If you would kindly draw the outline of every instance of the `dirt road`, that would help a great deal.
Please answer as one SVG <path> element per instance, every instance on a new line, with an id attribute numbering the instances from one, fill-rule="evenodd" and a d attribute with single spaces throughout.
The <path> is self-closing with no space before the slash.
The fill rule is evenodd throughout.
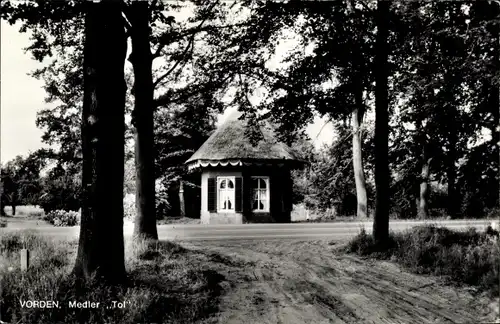
<path id="1" fill-rule="evenodd" d="M 226 240 L 247 242 L 252 241 L 258 242 L 272 240 L 329 240 L 335 238 L 344 240 L 356 236 L 363 227 L 369 235 L 373 226 L 372 222 L 337 222 L 333 223 L 304 223 L 282 224 L 278 223 L 270 224 L 233 224 L 213 225 L 191 224 L 169 224 L 157 225 L 158 235 L 161 240 L 175 239 L 185 241 L 199 240 L 206 241 L 214 241 Z M 31 229 L 42 235 L 62 239 L 77 239 L 80 231 L 79 226 L 67 227 L 55 227 L 44 221 L 17 216 L 13 217 L 0 218 L 7 221 L 7 227 L 0 229 L 0 233 L 26 229 Z M 426 224 L 431 224 L 457 230 L 465 230 L 471 226 L 482 231 L 492 221 L 484 220 L 416 221 L 407 221 L 391 220 L 390 225 L 391 231 L 400 232 L 416 226 L 422 226 Z M 131 236 L 133 232 L 133 222 L 125 222 L 123 229 L 126 237 Z"/>
<path id="2" fill-rule="evenodd" d="M 215 260 L 220 265 L 218 272 L 224 274 L 232 286 L 222 298 L 219 323 L 231 324 L 242 323 L 281 323 L 285 324 L 312 323 L 322 324 L 333 323 L 492 323 L 496 316 L 498 302 L 481 295 L 466 287 L 458 288 L 446 285 L 443 280 L 433 277 L 410 274 L 391 262 L 370 261 L 336 252 L 334 247 L 324 241 L 308 242 L 275 242 L 238 242 L 182 243 L 191 248 L 202 250 L 206 253 L 216 252 L 224 257 Z"/>

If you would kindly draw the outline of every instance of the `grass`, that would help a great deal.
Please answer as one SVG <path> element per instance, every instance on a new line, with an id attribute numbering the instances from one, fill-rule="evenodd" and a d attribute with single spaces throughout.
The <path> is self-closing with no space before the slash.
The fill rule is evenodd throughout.
<path id="1" fill-rule="evenodd" d="M 72 276 L 71 272 L 76 254 L 77 242 L 64 242 L 52 241 L 30 232 L 8 233 L 0 237 L 0 318 L 9 323 L 125 323 L 210 323 L 215 320 L 220 296 L 225 278 L 208 266 L 202 267 L 195 261 L 203 258 L 197 258 L 196 251 L 192 251 L 172 242 L 155 242 L 140 240 L 126 242 L 126 265 L 129 279 L 123 285 L 111 287 L 101 285 L 95 280 L 82 284 Z M 33 301 L 50 300 L 59 301 L 59 308 L 22 308 L 20 301 Z M 22 247 L 30 250 L 31 267 L 25 274 L 19 270 L 19 251 Z M 100 302 L 100 308 L 69 308 L 70 301 L 83 302 Z M 108 308 L 112 301 L 124 301 L 125 308 Z"/>
<path id="2" fill-rule="evenodd" d="M 476 287 L 481 291 L 487 291 L 493 296 L 499 296 L 499 283 L 500 247 L 498 241 L 499 233 L 488 227 L 485 232 L 479 232 L 472 228 L 465 231 L 453 231 L 446 228 L 431 225 L 427 226 L 416 227 L 403 233 L 391 233 L 389 241 L 382 246 L 375 243 L 372 236 L 367 234 L 364 230 L 349 242 L 347 246 L 347 252 L 378 259 L 389 259 L 398 263 L 415 273 L 442 276 L 457 284 L 468 284 Z"/>
<path id="3" fill-rule="evenodd" d="M 172 224 L 200 224 L 200 218 L 179 217 L 164 217 L 166 218 L 157 221 L 158 226 L 159 225 Z"/>
<path id="4" fill-rule="evenodd" d="M 292 223 L 305 223 L 309 222 L 316 223 L 345 222 L 373 221 L 373 209 L 370 213 L 368 219 L 361 220 L 354 215 L 337 215 L 331 208 L 323 211 L 312 208 L 313 209 L 308 209 L 302 204 L 295 204 L 291 213 L 291 219 Z M 483 215 L 463 215 L 453 220 L 466 220 L 470 221 L 477 220 L 484 220 L 486 219 L 491 220 L 498 219 L 500 216 L 500 209 L 496 208 L 484 211 L 487 213 Z M 447 215 L 445 210 L 441 209 L 431 209 L 429 218 L 427 221 L 431 220 L 435 221 L 444 220 L 450 220 L 451 218 Z M 392 213 L 390 216 L 390 220 L 401 221 L 417 221 L 422 220 L 415 217 L 411 218 L 400 218 L 396 213 Z M 307 215 L 309 212 L 309 220 L 307 220 Z"/>
<path id="5" fill-rule="evenodd" d="M 16 215 L 14 216 L 25 216 L 31 218 L 41 218 L 44 214 L 44 213 L 43 209 L 38 206 L 28 205 L 18 205 L 20 206 L 16 206 Z M 5 206 L 5 211 L 7 215 L 12 216 L 12 207 L 10 206 Z"/>

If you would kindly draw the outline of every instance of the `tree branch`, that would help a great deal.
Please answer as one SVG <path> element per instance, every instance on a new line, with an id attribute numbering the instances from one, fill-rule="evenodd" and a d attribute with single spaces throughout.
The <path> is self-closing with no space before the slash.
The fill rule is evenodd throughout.
<path id="1" fill-rule="evenodd" d="M 253 106 L 248 96 L 248 87 L 247 83 L 243 82 L 242 73 L 238 73 L 239 78 L 240 82 L 240 84 L 244 90 L 245 96 L 245 98 L 249 106 L 251 107 Z"/>
<path id="2" fill-rule="evenodd" d="M 332 119 L 330 116 L 328 119 L 323 125 L 317 134 L 315 138 L 316 139 L 318 139 L 319 135 L 320 135 L 324 128 L 328 123 L 332 121 Z"/>
<path id="3" fill-rule="evenodd" d="M 264 83 L 272 86 L 276 86 L 276 85 L 282 88 L 290 91 L 294 91 L 293 87 L 290 86 L 285 83 L 286 78 L 280 76 L 270 71 L 259 69 L 261 70 L 254 70 L 256 69 L 249 71 L 242 71 L 238 72 L 246 76 L 254 78 Z M 269 81 L 269 78 L 273 78 L 277 81 L 273 82 Z"/>
<path id="4" fill-rule="evenodd" d="M 127 18 L 125 13 L 122 14 L 122 15 L 124 23 L 126 30 L 126 35 L 127 37 L 131 35 L 132 27 L 132 26 L 128 19 Z"/>
<path id="5" fill-rule="evenodd" d="M 194 48 L 193 43 L 193 39 L 191 39 L 188 43 L 181 56 L 181 59 L 176 60 L 175 64 L 165 73 L 159 77 L 155 82 L 154 80 L 153 86 L 154 88 L 163 80 L 169 76 L 182 61 L 185 61 L 186 55 L 190 48 Z"/>
<path id="6" fill-rule="evenodd" d="M 154 105 L 156 108 L 161 106 L 165 106 L 169 104 L 183 101 L 187 99 L 200 93 L 205 93 L 210 90 L 218 87 L 222 87 L 226 83 L 228 79 L 234 77 L 234 74 L 230 74 L 222 80 L 216 83 L 212 83 L 198 84 L 194 90 L 184 93 L 176 98 L 172 98 L 174 93 L 183 91 L 168 91 L 154 100 Z"/>
<path id="7" fill-rule="evenodd" d="M 153 0 L 150 6 L 151 9 L 155 7 L 158 1 L 159 0 Z"/>
<path id="8" fill-rule="evenodd" d="M 193 31 L 192 30 L 190 42 L 194 41 L 194 38 L 197 33 L 200 32 L 203 25 L 206 21 L 208 19 L 208 15 L 206 15 L 203 19 Z M 154 59 L 160 56 L 160 54 L 163 49 L 168 43 L 169 42 L 163 42 L 161 43 L 160 43 L 156 51 L 153 56 L 153 60 Z M 208 10 L 212 11 L 215 6 L 218 2 L 219 1 L 214 1 Z M 176 38 L 178 39 L 183 37 L 185 36 L 183 36 Z M 190 33 L 186 34 L 187 35 Z"/>
<path id="9" fill-rule="evenodd" d="M 159 45 L 152 58 L 156 58 L 161 56 L 161 52 L 166 45 L 173 43 L 187 36 L 192 36 L 197 33 L 201 32 L 214 30 L 221 29 L 231 28 L 243 26 L 246 26 L 250 23 L 246 22 L 244 23 L 233 24 L 221 26 L 216 26 L 212 25 L 208 26 L 198 26 L 190 28 L 182 32 L 170 32 L 162 34 L 166 38 L 166 36 L 170 36 L 159 44 Z"/>
<path id="10" fill-rule="evenodd" d="M 132 25 L 130 22 L 132 13 L 131 13 L 129 5 L 124 1 L 123 3 L 122 1 L 122 14 L 126 29 L 127 29 L 127 34 L 131 35 L 130 34 L 132 29 Z"/>
<path id="11" fill-rule="evenodd" d="M 194 42 L 195 36 L 197 32 L 196 32 L 192 34 L 190 39 L 186 47 L 183 52 L 181 57 L 167 72 L 161 76 L 154 82 L 153 87 L 156 87 L 159 83 L 170 75 L 181 62 L 185 62 L 186 60 L 187 54 L 190 48 L 194 50 Z M 198 24 L 197 30 L 199 31 L 205 22 L 208 18 L 207 14 L 202 21 Z M 153 59 L 160 53 L 164 46 L 160 45 L 157 50 L 155 54 L 153 55 Z M 212 11 L 215 6 L 218 2 L 219 1 L 214 1 L 208 10 Z M 185 63 L 183 66 L 184 67 Z"/>

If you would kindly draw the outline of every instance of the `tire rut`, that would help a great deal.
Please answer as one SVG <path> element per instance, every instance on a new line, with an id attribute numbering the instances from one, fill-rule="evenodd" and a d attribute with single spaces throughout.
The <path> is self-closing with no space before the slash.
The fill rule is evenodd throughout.
<path id="1" fill-rule="evenodd" d="M 316 323 L 320 324 L 333 323 L 434 323 L 470 323 L 485 320 L 484 308 L 485 300 L 478 301 L 469 293 L 459 288 L 453 288 L 442 284 L 438 278 L 411 274 L 388 262 L 364 260 L 353 256 L 333 253 L 331 248 L 324 243 L 298 242 L 285 245 L 261 244 L 230 246 L 226 245 L 205 247 L 226 257 L 236 255 L 254 266 L 238 270 L 249 280 L 238 283 L 225 297 L 221 307 L 222 311 L 219 323 Z"/>

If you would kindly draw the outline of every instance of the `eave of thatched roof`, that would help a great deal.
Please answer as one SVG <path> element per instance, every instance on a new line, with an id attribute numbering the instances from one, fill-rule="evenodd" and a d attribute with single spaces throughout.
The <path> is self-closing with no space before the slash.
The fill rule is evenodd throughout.
<path id="1" fill-rule="evenodd" d="M 241 113 L 236 111 L 224 122 L 186 162 L 188 164 L 197 164 L 211 162 L 211 166 L 219 161 L 233 161 L 233 165 L 237 161 L 244 163 L 249 163 L 261 161 L 268 163 L 272 163 L 276 162 L 283 163 L 299 163 L 303 162 L 295 151 L 284 143 L 277 141 L 271 126 L 267 122 L 261 129 L 263 139 L 259 141 L 257 145 L 253 146 L 249 139 L 245 134 L 246 120 L 240 119 Z"/>

